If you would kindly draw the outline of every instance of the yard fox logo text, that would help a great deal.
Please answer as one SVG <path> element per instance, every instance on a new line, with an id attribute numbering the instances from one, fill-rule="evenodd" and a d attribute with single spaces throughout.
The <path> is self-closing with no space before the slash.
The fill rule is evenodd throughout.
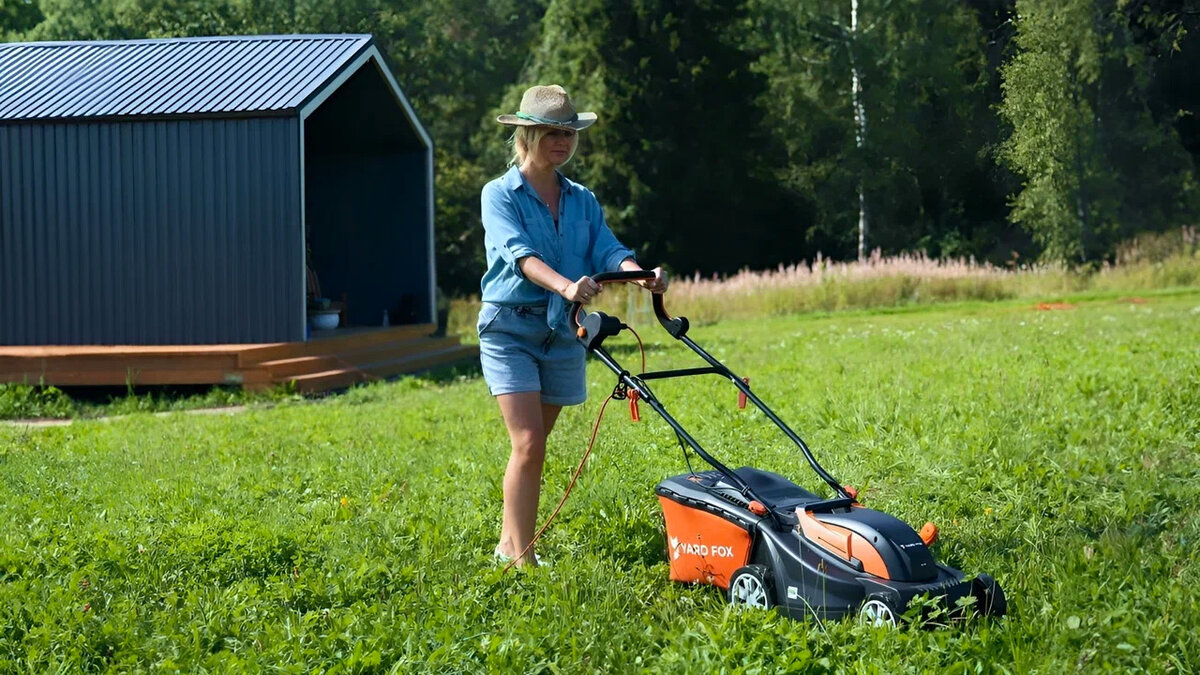
<path id="1" fill-rule="evenodd" d="M 702 543 L 681 542 L 677 537 L 671 537 L 670 542 L 672 554 L 672 559 L 677 559 L 682 555 L 692 555 L 702 557 L 734 558 L 734 551 L 732 546 L 720 545 L 714 545 L 710 546 Z"/>

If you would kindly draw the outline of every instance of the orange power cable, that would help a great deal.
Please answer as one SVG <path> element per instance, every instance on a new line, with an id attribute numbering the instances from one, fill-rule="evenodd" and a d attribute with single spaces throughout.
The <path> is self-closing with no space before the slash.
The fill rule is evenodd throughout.
<path id="1" fill-rule="evenodd" d="M 576 470 L 563 496 L 554 510 L 543 526 L 538 530 L 525 549 L 511 560 L 505 567 L 501 574 L 506 573 L 511 568 L 532 549 L 534 545 L 551 524 L 565 503 L 583 469 L 587 459 L 592 450 L 599 426 L 608 403 L 613 398 L 611 394 L 603 403 L 596 421 L 586 450 L 582 457 Z"/>
<path id="2" fill-rule="evenodd" d="M 515 565 L 517 561 L 524 557 L 548 528 L 565 503 L 578 479 L 594 445 L 598 430 L 608 403 L 614 398 L 611 393 L 602 405 L 592 431 L 588 445 L 563 496 L 554 510 L 543 526 L 539 529 L 524 550 L 507 564 L 501 573 L 504 574 Z M 633 333 L 637 340 L 641 354 L 642 368 L 641 372 L 645 373 L 645 354 L 644 347 L 639 335 L 630 327 L 626 327 Z"/>

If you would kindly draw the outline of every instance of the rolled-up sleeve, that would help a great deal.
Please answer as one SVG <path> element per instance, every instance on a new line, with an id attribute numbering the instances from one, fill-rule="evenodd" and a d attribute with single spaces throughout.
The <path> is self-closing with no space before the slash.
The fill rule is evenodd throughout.
<path id="1" fill-rule="evenodd" d="M 498 254 L 519 278 L 525 278 L 517 262 L 522 258 L 532 256 L 544 259 L 543 255 L 535 249 L 531 238 L 521 223 L 517 209 L 507 189 L 498 182 L 486 184 L 481 195 L 481 218 L 485 233 L 485 242 L 489 249 L 495 250 Z"/>
<path id="2" fill-rule="evenodd" d="M 620 270 L 620 263 L 627 258 L 636 258 L 633 250 L 622 244 L 615 236 L 607 225 L 601 208 L 593 193 L 587 191 L 591 202 L 588 219 L 592 227 L 591 240 L 593 242 L 591 264 L 596 269 L 608 272 Z"/>

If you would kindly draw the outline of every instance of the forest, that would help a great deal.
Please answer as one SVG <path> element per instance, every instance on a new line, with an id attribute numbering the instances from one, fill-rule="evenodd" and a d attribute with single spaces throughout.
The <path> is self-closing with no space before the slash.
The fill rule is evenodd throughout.
<path id="1" fill-rule="evenodd" d="M 1200 87 L 1200 3 L 1191 0 L 203 0 L 1 0 L 0 39 L 7 41 L 102 40 L 237 34 L 366 33 L 373 35 L 434 142 L 438 281 L 448 295 L 477 293 L 483 257 L 478 195 L 483 183 L 505 171 L 507 133 L 494 116 L 516 110 L 523 90 L 534 83 L 561 83 L 570 91 L 577 108 L 599 114 L 565 173 L 594 190 L 615 233 L 638 250 L 640 261 L 686 275 L 721 276 L 744 269 L 763 270 L 816 258 L 851 260 L 871 253 L 921 252 L 936 258 L 967 258 L 1014 266 L 1039 261 L 1091 268 L 1111 260 L 1118 244 L 1136 235 L 1194 224 L 1199 206 L 1195 170 L 1200 131 L 1195 115 Z"/>

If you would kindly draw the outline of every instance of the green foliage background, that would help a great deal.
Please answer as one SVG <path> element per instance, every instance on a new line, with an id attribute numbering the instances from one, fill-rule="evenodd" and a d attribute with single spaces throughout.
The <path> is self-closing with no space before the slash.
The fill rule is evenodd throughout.
<path id="1" fill-rule="evenodd" d="M 598 111 L 601 122 L 584 135 L 581 152 L 567 171 L 596 190 L 613 228 L 650 264 L 664 264 L 678 272 L 724 273 L 826 256 L 842 260 L 856 253 L 859 184 L 866 196 L 871 226 L 869 245 L 889 253 L 920 249 L 934 256 L 972 256 L 997 262 L 1041 256 L 1073 263 L 1111 260 L 1116 243 L 1137 233 L 1194 224 L 1199 206 L 1194 176 L 1200 129 L 1195 117 L 1200 77 L 1200 11 L 1175 0 L 861 0 L 858 30 L 850 30 L 850 0 L 320 0 L 5 0 L 0 7 L 0 37 L 6 40 L 114 39 L 215 34 L 358 32 L 374 34 L 436 145 L 436 226 L 440 283 L 454 295 L 476 291 L 483 258 L 478 199 L 481 184 L 505 170 L 505 133 L 493 116 L 516 108 L 521 90 L 532 84 L 559 81 L 572 91 L 579 108 Z M 861 70 L 867 134 L 858 148 L 850 94 L 851 63 Z"/>
<path id="2" fill-rule="evenodd" d="M 1054 3 L 1018 2 L 1017 54 L 1003 70 L 1005 99 L 1001 110 L 1014 129 L 1002 153 L 1008 162 L 1028 178 L 1024 189 L 1016 198 L 1012 218 L 1030 230 L 1053 258 L 1090 261 L 1106 254 L 1118 241 L 1130 237 L 1138 227 L 1155 229 L 1194 212 L 1196 193 L 1190 158 L 1183 150 L 1171 125 L 1154 120 L 1149 107 L 1150 74 L 1146 68 L 1147 52 L 1133 34 L 1145 16 L 1128 16 L 1126 3 L 1100 0 L 1066 0 Z"/>

